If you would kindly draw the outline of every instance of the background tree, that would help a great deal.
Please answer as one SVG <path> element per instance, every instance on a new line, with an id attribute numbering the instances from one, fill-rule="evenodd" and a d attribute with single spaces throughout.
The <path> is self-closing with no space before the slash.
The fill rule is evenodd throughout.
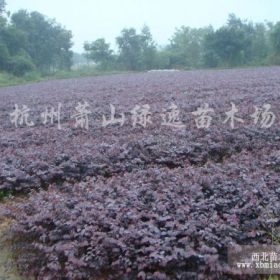
<path id="1" fill-rule="evenodd" d="M 157 49 L 151 33 L 150 28 L 146 25 L 142 28 L 140 36 L 139 34 L 140 40 L 141 52 L 141 68 L 145 70 L 149 70 L 155 68 L 156 64 L 156 61 Z"/>
<path id="2" fill-rule="evenodd" d="M 154 68 L 156 57 L 156 46 L 153 40 L 150 30 L 148 26 L 144 26 L 139 35 L 134 28 L 123 29 L 120 36 L 116 39 L 119 50 L 119 60 L 120 64 L 124 69 L 133 71 L 140 70 L 146 70 Z"/>
<path id="3" fill-rule="evenodd" d="M 20 30 L 13 25 L 7 23 L 9 22 L 5 19 L 1 21 L 0 30 L 0 70 L 9 72 L 17 76 L 21 76 L 28 72 L 33 71 L 35 67 L 30 56 L 25 50 L 26 45 L 27 41 L 26 34 Z"/>
<path id="4" fill-rule="evenodd" d="M 274 26 L 272 27 L 272 31 L 270 37 L 273 50 L 273 55 L 274 59 L 273 59 L 275 63 L 280 64 L 280 22 L 279 22 Z"/>
<path id="5" fill-rule="evenodd" d="M 252 64 L 257 65 L 263 64 L 267 63 L 267 59 L 270 51 L 269 48 L 269 40 L 268 29 L 266 25 L 262 23 L 257 23 L 256 25 L 255 23 L 252 39 L 252 47 L 251 54 L 252 52 L 251 60 Z"/>
<path id="6" fill-rule="evenodd" d="M 203 48 L 203 56 L 204 66 L 209 67 L 217 67 L 219 64 L 221 59 L 220 58 L 216 49 L 216 34 L 213 28 L 205 35 L 204 39 Z"/>
<path id="7" fill-rule="evenodd" d="M 5 7 L 6 5 L 5 0 L 0 0 L 0 15 L 5 11 Z"/>
<path id="8" fill-rule="evenodd" d="M 27 43 L 25 47 L 26 52 L 29 54 L 37 68 L 43 73 L 49 73 L 58 70 L 69 70 L 71 66 L 72 56 L 72 52 L 71 50 L 72 44 L 71 40 L 72 36 L 71 32 L 63 28 L 53 20 L 48 19 L 38 12 L 33 12 L 29 13 L 25 10 L 21 10 L 11 16 L 12 24 L 19 30 L 25 33 L 27 39 Z"/>
<path id="9" fill-rule="evenodd" d="M 234 66 L 238 65 L 243 64 L 244 58 L 245 40 L 246 42 L 245 34 L 241 27 L 241 23 L 236 19 L 230 18 L 227 26 L 222 27 L 215 32 L 208 35 L 206 39 L 206 45 L 210 48 L 209 50 L 213 55 L 217 57 L 219 63 L 223 66 Z"/>
<path id="10" fill-rule="evenodd" d="M 93 60 L 98 66 L 101 70 L 105 70 L 112 69 L 114 64 L 114 59 L 113 52 L 110 48 L 110 44 L 107 44 L 103 38 L 100 38 L 91 43 L 87 43 L 87 41 L 84 45 L 84 48 L 86 52 L 86 56 L 89 60 Z"/>
<path id="11" fill-rule="evenodd" d="M 233 14 L 231 14 L 226 25 L 215 31 L 210 31 L 205 37 L 204 46 L 205 52 L 204 57 L 205 65 L 210 67 L 223 66 L 229 67 L 245 65 L 262 64 L 265 62 L 268 55 L 268 45 L 267 30 L 265 24 L 255 24 L 239 19 Z"/>
<path id="12" fill-rule="evenodd" d="M 131 28 L 127 29 L 123 29 L 120 36 L 116 38 L 116 41 L 118 45 L 120 53 L 119 54 L 119 61 L 122 66 L 127 70 L 133 70 L 131 71 L 140 70 L 141 68 L 141 41 L 140 36 L 136 34 L 136 30 L 134 28 Z"/>
<path id="13" fill-rule="evenodd" d="M 172 54 L 171 59 L 171 63 L 173 67 L 177 68 L 177 67 L 181 68 L 183 67 L 192 68 L 196 68 L 202 66 L 203 62 L 203 48 L 204 38 L 206 34 L 210 31 L 211 27 L 205 28 L 192 28 L 184 26 L 176 30 L 171 40 L 170 44 L 168 48 Z"/>

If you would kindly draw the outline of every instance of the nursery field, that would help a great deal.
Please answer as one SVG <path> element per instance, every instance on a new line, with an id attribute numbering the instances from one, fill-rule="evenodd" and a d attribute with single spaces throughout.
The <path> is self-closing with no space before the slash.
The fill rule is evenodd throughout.
<path id="1" fill-rule="evenodd" d="M 102 279 L 152 280 L 177 279 L 261 279 L 260 276 L 240 274 L 229 265 L 227 259 L 228 247 L 240 245 L 276 244 L 280 242 L 280 67 L 258 68 L 229 70 L 161 71 L 133 74 L 125 74 L 52 81 L 0 89 L 0 224 L 9 221 L 10 227 L 5 227 L 5 249 L 10 251 L 13 265 L 29 279 L 69 280 Z"/>

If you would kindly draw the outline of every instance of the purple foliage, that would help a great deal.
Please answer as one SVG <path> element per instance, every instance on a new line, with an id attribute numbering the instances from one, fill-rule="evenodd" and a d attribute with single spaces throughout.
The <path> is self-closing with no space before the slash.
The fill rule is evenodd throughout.
<path id="1" fill-rule="evenodd" d="M 280 205 L 280 164 L 279 143 L 280 137 L 279 104 L 279 80 L 280 68 L 260 68 L 256 70 L 205 71 L 166 73 L 151 73 L 90 78 L 67 81 L 55 81 L 0 90 L 1 136 L 0 189 L 17 194 L 34 190 L 45 189 L 38 193 L 32 192 L 26 201 L 4 207 L 16 221 L 11 231 L 11 236 L 17 249 L 23 252 L 17 258 L 18 265 L 31 276 L 43 279 L 232 279 L 231 271 L 227 264 L 227 246 L 237 244 L 271 244 L 272 218 L 274 225 L 279 223 Z M 34 111 L 33 117 L 40 114 L 44 107 L 63 102 L 65 115 L 69 117 L 77 102 L 86 99 L 92 104 L 93 115 L 89 132 L 65 126 L 62 132 L 53 127 L 44 127 L 37 121 L 35 127 L 14 129 L 7 119 L 7 114 L 15 102 L 29 105 Z M 272 128 L 264 129 L 253 125 L 249 117 L 253 113 L 254 105 L 260 106 L 269 102 L 278 118 Z M 129 111 L 137 104 L 151 104 L 154 122 L 146 128 L 133 128 L 129 120 Z M 174 101 L 181 111 L 181 119 L 188 128 L 182 130 L 160 126 L 160 113 Z M 209 129 L 201 130 L 195 127 L 194 118 L 190 113 L 206 102 L 215 110 L 213 124 Z M 102 113 L 109 115 L 109 103 L 116 105 L 117 113 L 126 112 L 127 121 L 123 127 L 101 128 Z M 238 106 L 239 116 L 244 118 L 245 123 L 232 131 L 222 120 L 230 107 L 230 101 Z"/>

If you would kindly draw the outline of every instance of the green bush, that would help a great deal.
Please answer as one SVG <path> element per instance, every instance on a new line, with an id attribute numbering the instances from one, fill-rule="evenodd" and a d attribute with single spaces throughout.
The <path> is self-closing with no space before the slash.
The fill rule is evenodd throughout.
<path id="1" fill-rule="evenodd" d="M 9 63 L 9 69 L 11 73 L 18 77 L 24 76 L 27 73 L 35 70 L 35 66 L 32 62 L 30 58 L 23 56 L 16 56 L 12 58 L 11 59 Z"/>
<path id="2" fill-rule="evenodd" d="M 42 78 L 41 74 L 37 71 L 34 71 L 26 73 L 23 77 L 26 82 L 33 82 L 40 81 Z"/>

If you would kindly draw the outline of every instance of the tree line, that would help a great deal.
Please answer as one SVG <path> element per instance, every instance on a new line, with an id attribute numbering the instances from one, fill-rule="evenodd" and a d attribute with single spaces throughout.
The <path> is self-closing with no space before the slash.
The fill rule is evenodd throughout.
<path id="1" fill-rule="evenodd" d="M 265 65 L 280 64 L 280 22 L 275 24 L 270 22 L 264 23 L 253 23 L 246 20 L 242 20 L 233 14 L 229 14 L 227 24 L 216 30 L 211 26 L 200 28 L 193 28 L 185 26 L 176 29 L 168 44 L 164 47 L 158 47 L 152 37 L 149 27 L 144 26 L 140 33 L 136 33 L 136 29 L 132 28 L 123 29 L 120 35 L 115 39 L 118 47 L 118 52 L 116 53 L 110 48 L 110 44 L 106 43 L 105 39 L 101 38 L 89 43 L 84 44 L 87 58 L 95 62 L 100 69 L 119 69 L 135 71 L 154 69 L 190 69 L 220 67 L 230 67 L 255 65 Z"/>
<path id="2" fill-rule="evenodd" d="M 212 26 L 201 28 L 193 28 L 185 26 L 176 29 L 166 46 L 158 46 L 154 40 L 148 26 L 144 26 L 139 32 L 134 28 L 124 28 L 116 39 L 117 50 L 113 50 L 103 37 L 84 44 L 85 56 L 88 60 L 93 61 L 98 69 L 102 71 L 118 70 L 133 71 L 141 71 L 155 69 L 187 69 L 246 66 L 255 65 L 280 65 L 280 22 L 276 23 L 267 22 L 263 23 L 255 23 L 239 18 L 231 13 L 225 25 L 215 30 Z M 17 76 L 22 76 L 31 71 L 44 75 L 53 73 L 60 70 L 70 70 L 73 62 L 80 55 L 72 53 L 72 33 L 64 28 L 54 20 L 49 19 L 40 13 L 21 10 L 11 15 L 5 11 L 5 0 L 0 0 L 0 71 L 4 71 Z"/>

